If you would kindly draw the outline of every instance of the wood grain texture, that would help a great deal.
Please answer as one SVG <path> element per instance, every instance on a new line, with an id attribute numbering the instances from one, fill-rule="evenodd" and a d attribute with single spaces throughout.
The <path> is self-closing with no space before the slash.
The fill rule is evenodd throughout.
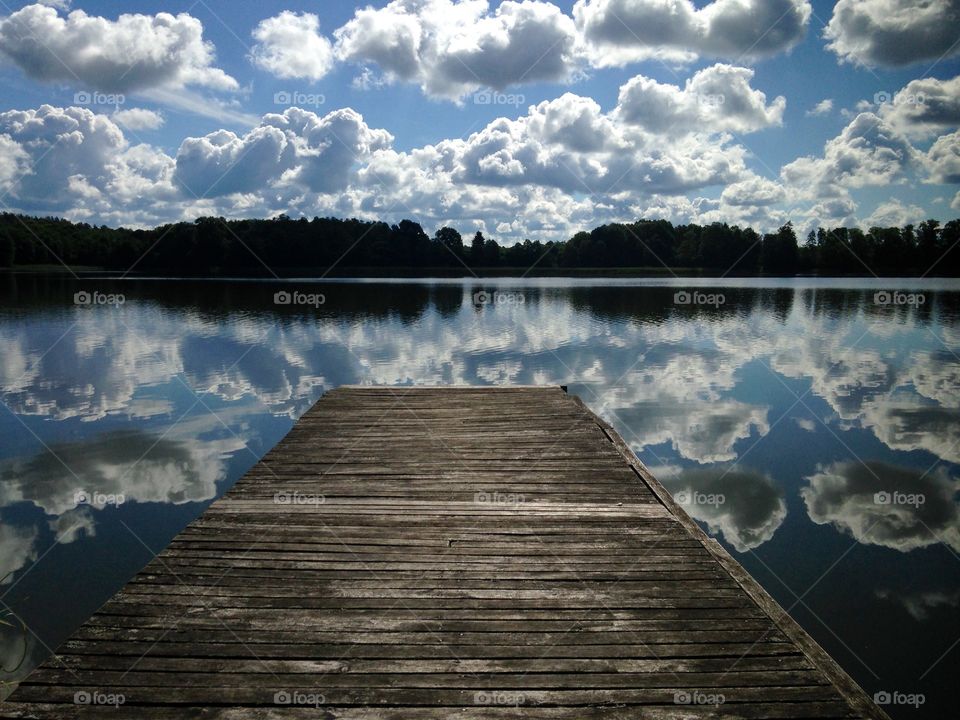
<path id="1" fill-rule="evenodd" d="M 664 490 L 610 426 L 558 387 L 464 388 L 342 387 L 327 394 L 297 422 L 288 435 L 79 629 L 0 706 L 0 718 L 325 718 L 329 720 L 519 718 L 551 720 L 722 718 L 886 718 L 856 684 Z"/>

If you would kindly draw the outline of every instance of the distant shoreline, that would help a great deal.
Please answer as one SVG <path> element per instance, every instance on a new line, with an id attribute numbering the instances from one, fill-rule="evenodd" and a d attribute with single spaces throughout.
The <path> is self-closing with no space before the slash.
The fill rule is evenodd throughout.
<path id="1" fill-rule="evenodd" d="M 731 273 L 723 275 L 711 273 L 709 269 L 648 267 L 634 268 L 535 268 L 513 267 L 475 268 L 475 274 L 449 267 L 422 268 L 394 267 L 275 268 L 275 276 L 267 273 L 239 275 L 235 273 L 186 275 L 181 271 L 167 273 L 155 271 L 142 273 L 117 271 L 88 266 L 65 268 L 60 266 L 40 265 L 0 269 L 0 275 L 41 275 L 75 277 L 82 279 L 139 280 L 152 279 L 187 280 L 288 280 L 292 279 L 319 280 L 370 278 L 451 279 L 478 280 L 504 278 L 663 278 L 722 279 L 749 278 L 765 278 L 836 279 L 917 278 L 958 279 L 954 276 L 929 273 L 923 276 L 919 271 L 871 274 L 867 273 L 832 274 L 800 273 L 787 275 Z"/>
<path id="2" fill-rule="evenodd" d="M 453 227 L 443 226 L 430 237 L 419 223 L 405 219 L 396 224 L 352 218 L 288 218 L 230 220 L 209 216 L 146 230 L 115 229 L 64 220 L 0 213 L 0 267 L 24 270 L 61 267 L 70 272 L 87 271 L 128 276 L 271 278 L 345 277 L 476 278 L 543 277 L 563 278 L 800 277 L 960 276 L 960 217 L 945 224 L 927 220 L 916 226 L 818 229 L 800 243 L 791 222 L 768 234 L 724 223 L 677 225 L 663 219 L 601 225 L 560 241 L 522 241 L 506 247 L 477 231 L 468 241 Z"/>

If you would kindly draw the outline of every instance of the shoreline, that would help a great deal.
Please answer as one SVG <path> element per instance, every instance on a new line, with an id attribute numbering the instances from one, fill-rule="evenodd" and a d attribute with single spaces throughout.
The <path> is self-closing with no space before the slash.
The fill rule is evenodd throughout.
<path id="1" fill-rule="evenodd" d="M 814 273 L 779 274 L 747 273 L 716 274 L 705 268 L 546 268 L 500 267 L 474 268 L 475 275 L 456 268 L 439 267 L 429 268 L 397 267 L 277 268 L 274 275 L 263 273 L 186 275 L 182 273 L 134 273 L 87 266 L 68 269 L 54 266 L 19 266 L 0 269 L 0 276 L 52 276 L 75 277 L 81 280 L 102 279 L 111 280 L 258 281 L 286 281 L 291 280 L 322 281 L 360 279 L 402 279 L 421 280 L 436 279 L 473 281 L 500 278 L 531 279 L 558 278 L 599 279 L 614 278 L 637 279 L 679 279 L 684 278 L 710 280 L 755 279 L 818 279 L 822 280 L 839 279 L 927 279 L 960 280 L 960 276 L 912 272 L 889 274 L 854 273 L 825 275 Z"/>

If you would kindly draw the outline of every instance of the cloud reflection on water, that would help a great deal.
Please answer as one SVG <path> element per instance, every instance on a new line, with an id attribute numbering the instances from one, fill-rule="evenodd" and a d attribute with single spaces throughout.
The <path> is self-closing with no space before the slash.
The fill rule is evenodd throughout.
<path id="1" fill-rule="evenodd" d="M 859 542 L 877 545 L 905 552 L 942 542 L 960 552 L 960 510 L 955 499 L 960 483 L 951 477 L 945 468 L 939 467 L 927 472 L 900 467 L 877 461 L 850 461 L 832 464 L 808 478 L 809 485 L 800 490 L 810 518 L 818 524 L 831 524 L 850 535 Z"/>
<path id="2" fill-rule="evenodd" d="M 756 472 L 721 466 L 707 468 L 696 468 L 655 474 L 661 482 L 678 500 L 689 515 L 707 525 L 712 533 L 722 533 L 724 539 L 740 552 L 754 549 L 770 539 L 785 519 L 787 511 L 783 490 L 770 477 Z"/>
<path id="3" fill-rule="evenodd" d="M 707 465 L 737 462 L 746 442 L 766 437 L 773 424 L 770 403 L 750 395 L 748 373 L 764 366 L 781 377 L 811 383 L 810 402 L 817 397 L 831 409 L 823 419 L 837 431 L 865 428 L 892 450 L 921 450 L 949 462 L 960 462 L 960 361 L 937 338 L 958 339 L 957 294 L 930 292 L 931 306 L 915 311 L 881 312 L 870 303 L 871 292 L 732 288 L 722 309 L 677 307 L 670 287 L 529 287 L 522 305 L 476 307 L 470 297 L 483 286 L 341 284 L 324 286 L 327 303 L 315 311 L 274 306 L 269 284 L 185 283 L 126 284 L 127 304 L 102 311 L 64 305 L 73 287 L 31 288 L 15 313 L 0 314 L 0 396 L 14 414 L 60 422 L 83 421 L 75 440 L 54 447 L 68 468 L 46 452 L 10 458 L 0 463 L 0 507 L 26 501 L 42 509 L 63 539 L 95 534 L 94 521 L 78 511 L 71 497 L 78 485 L 142 502 L 177 503 L 212 499 L 225 472 L 224 458 L 244 446 L 237 438 L 201 438 L 196 425 L 161 436 L 197 396 L 228 405 L 252 437 L 262 416 L 296 418 L 326 389 L 345 383 L 582 383 L 584 400 L 606 415 L 638 451 L 666 444 L 681 461 Z M 724 477 L 726 495 L 753 499 L 758 507 L 736 506 L 700 518 L 740 548 L 754 548 L 773 535 L 785 512 L 772 479 L 739 468 Z M 805 497 L 815 522 L 830 523 L 857 536 L 868 513 L 842 494 L 858 476 L 849 469 L 834 469 L 814 477 Z M 8 565 L 21 565 L 31 558 L 31 539 L 10 530 L 1 542 Z M 924 543 L 888 529 L 884 542 L 902 549 Z M 710 484 L 710 471 L 686 473 L 687 481 Z M 809 416 L 799 426 L 815 434 L 820 427 Z M 76 531 L 66 521 L 72 515 L 82 524 Z"/>

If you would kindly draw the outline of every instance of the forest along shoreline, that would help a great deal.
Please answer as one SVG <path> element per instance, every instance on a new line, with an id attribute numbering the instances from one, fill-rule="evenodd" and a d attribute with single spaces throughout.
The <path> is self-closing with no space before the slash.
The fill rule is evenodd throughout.
<path id="1" fill-rule="evenodd" d="M 147 229 L 116 228 L 5 213 L 0 215 L 0 268 L 27 271 L 62 271 L 150 276 L 183 277 L 387 276 L 417 277 L 508 276 L 713 276 L 889 276 L 960 277 L 960 218 L 942 224 L 936 219 L 902 227 L 812 229 L 800 242 L 791 222 L 768 234 L 726 223 L 675 225 L 666 220 L 639 220 L 633 223 L 611 223 L 577 233 L 567 241 L 525 241 L 504 247 L 478 230 L 468 241 L 455 227 L 443 226 L 430 237 L 420 224 L 406 219 L 396 224 L 354 219 L 318 218 L 229 219 L 210 217 Z"/>

